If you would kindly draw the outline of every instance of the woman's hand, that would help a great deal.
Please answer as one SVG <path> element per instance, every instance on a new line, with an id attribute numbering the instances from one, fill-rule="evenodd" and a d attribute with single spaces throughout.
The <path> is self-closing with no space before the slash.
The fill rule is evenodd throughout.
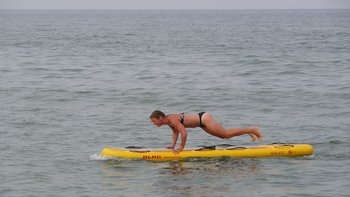
<path id="1" fill-rule="evenodd" d="M 173 152 L 173 153 L 177 155 L 178 154 L 182 151 L 183 151 L 183 148 L 176 148 L 178 149 L 174 149 Z"/>
<path id="2" fill-rule="evenodd" d="M 167 149 L 174 149 L 174 146 L 166 146 L 168 147 L 164 147 Z"/>

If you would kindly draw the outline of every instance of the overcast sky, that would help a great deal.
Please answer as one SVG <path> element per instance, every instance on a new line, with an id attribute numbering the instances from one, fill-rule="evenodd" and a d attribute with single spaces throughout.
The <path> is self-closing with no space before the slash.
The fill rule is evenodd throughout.
<path id="1" fill-rule="evenodd" d="M 0 0 L 0 9 L 350 9 L 350 0 Z"/>

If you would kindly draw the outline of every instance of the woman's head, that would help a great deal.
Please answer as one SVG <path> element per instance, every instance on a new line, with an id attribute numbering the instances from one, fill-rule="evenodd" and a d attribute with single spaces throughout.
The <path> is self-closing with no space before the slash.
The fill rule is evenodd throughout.
<path id="1" fill-rule="evenodd" d="M 156 110 L 152 112 L 149 118 L 150 118 L 154 125 L 155 125 L 159 127 L 162 125 L 162 121 L 164 117 L 165 119 L 165 114 L 162 112 L 158 110 Z"/>

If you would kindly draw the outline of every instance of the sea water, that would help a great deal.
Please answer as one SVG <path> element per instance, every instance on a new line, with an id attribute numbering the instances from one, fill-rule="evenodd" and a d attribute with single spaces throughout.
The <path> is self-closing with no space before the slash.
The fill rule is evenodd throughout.
<path id="1" fill-rule="evenodd" d="M 165 11 L 69 10 L 0 10 L 0 196 L 222 196 L 348 196 L 350 192 L 350 136 L 350 12 L 346 10 L 267 10 Z M 162 148 L 171 144 L 171 129 L 164 127 L 158 128 L 152 125 L 148 118 L 150 113 L 156 109 L 169 113 L 196 113 L 202 111 L 210 112 L 225 128 L 259 125 L 264 137 L 263 142 L 251 143 L 248 135 L 224 140 L 209 135 L 199 128 L 188 130 L 187 147 L 219 144 L 250 145 L 279 142 L 288 143 L 307 143 L 314 146 L 316 152 L 311 156 L 294 158 L 256 158 L 244 159 L 224 158 L 161 162 L 122 160 L 107 160 L 99 155 L 103 147 L 113 147 L 140 146 L 152 148 Z"/>

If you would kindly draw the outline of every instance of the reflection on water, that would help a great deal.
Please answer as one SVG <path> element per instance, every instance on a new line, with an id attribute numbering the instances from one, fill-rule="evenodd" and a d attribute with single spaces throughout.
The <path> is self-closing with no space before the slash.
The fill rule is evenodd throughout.
<path id="1" fill-rule="evenodd" d="M 233 186 L 241 184 L 248 179 L 255 179 L 262 167 L 261 160 L 257 159 L 213 158 L 215 159 L 192 159 L 186 160 L 161 162 L 138 160 L 113 160 L 101 161 L 101 170 L 104 174 L 104 179 L 108 185 L 122 193 L 126 192 L 130 195 L 139 192 L 145 194 L 145 192 L 150 196 L 161 196 L 165 194 L 168 196 L 224 196 L 229 192 L 234 192 Z"/>
<path id="2" fill-rule="evenodd" d="M 159 170 L 160 175 L 154 184 L 157 188 L 157 190 L 168 193 L 172 193 L 175 196 L 217 196 L 224 195 L 232 190 L 232 184 L 239 182 L 243 178 L 245 179 L 250 176 L 254 177 L 254 175 L 258 174 L 260 161 L 253 159 L 244 159 L 222 158 L 216 158 L 214 159 L 194 159 L 183 161 L 175 161 L 167 162 L 166 165 Z"/>
<path id="3" fill-rule="evenodd" d="M 182 160 L 178 161 L 173 161 L 167 162 L 167 166 L 163 168 L 160 172 L 161 174 L 182 175 L 192 173 L 202 172 L 206 174 L 211 173 L 224 173 L 224 174 L 228 172 L 236 177 L 244 175 L 257 173 L 258 169 L 257 166 L 260 162 L 259 159 L 244 159 L 228 158 L 222 157 L 224 158 L 206 159 L 191 159 L 183 161 Z"/>
<path id="4" fill-rule="evenodd" d="M 163 168 L 164 169 L 160 171 L 160 174 L 167 174 L 178 175 L 182 175 L 190 173 L 192 173 L 192 170 L 190 168 L 186 167 L 185 163 L 181 161 L 170 161 L 167 166 Z"/>

